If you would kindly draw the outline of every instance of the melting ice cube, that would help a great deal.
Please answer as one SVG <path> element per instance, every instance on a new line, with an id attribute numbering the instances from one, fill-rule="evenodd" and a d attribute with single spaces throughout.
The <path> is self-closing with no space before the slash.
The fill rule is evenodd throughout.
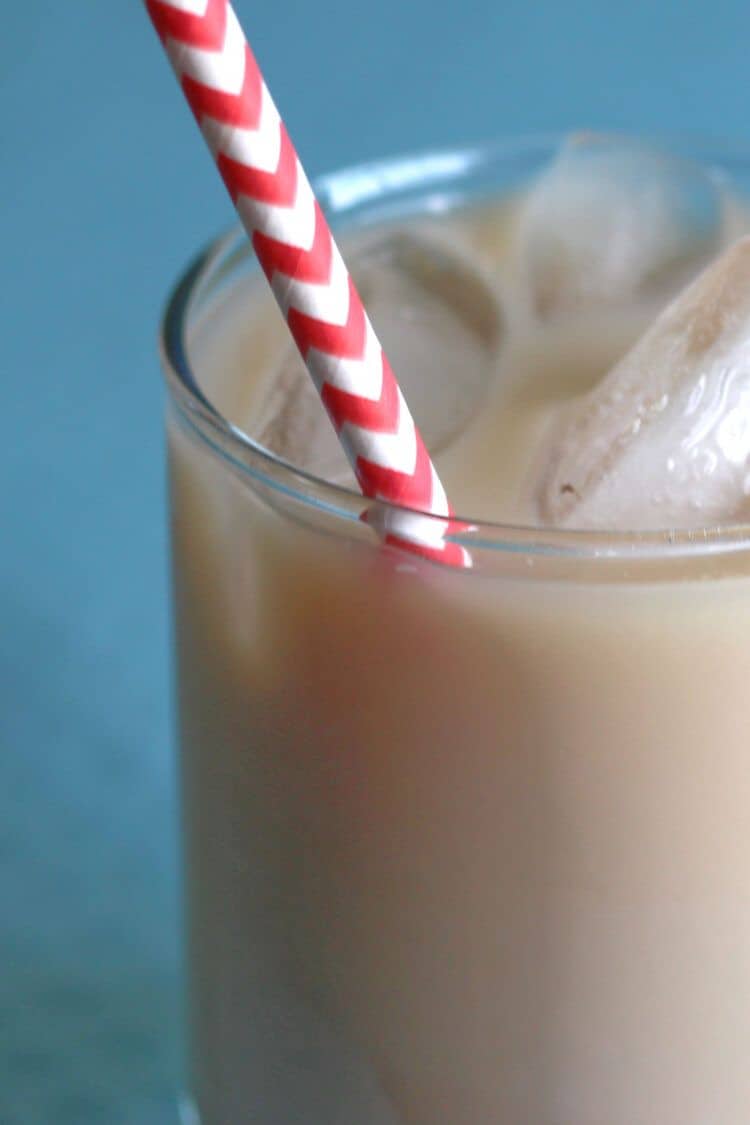
<path id="1" fill-rule="evenodd" d="M 585 134 L 569 138 L 557 158 L 528 194 L 520 215 L 519 248 L 521 268 L 528 280 L 533 304 L 539 314 L 546 317 L 561 310 L 609 302 L 650 292 L 669 298 L 720 249 L 723 205 L 720 190 L 702 166 L 636 140 Z"/>
<path id="2" fill-rule="evenodd" d="M 433 456 L 462 430 L 480 406 L 495 370 L 494 358 L 502 335 L 502 315 L 494 290 L 460 247 L 399 230 L 372 241 L 348 262 L 369 315 L 428 448 Z M 299 354 L 291 346 L 270 382 L 256 431 L 260 442 L 280 456 L 331 481 L 352 484 L 354 477 Z"/>
<path id="3" fill-rule="evenodd" d="M 594 390 L 576 402 L 552 439 L 552 448 L 538 493 L 540 514 L 544 522 L 572 527 L 638 529 L 702 527 L 747 518 L 750 513 L 750 236 L 739 240 L 708 268 L 659 316 L 650 329 Z"/>

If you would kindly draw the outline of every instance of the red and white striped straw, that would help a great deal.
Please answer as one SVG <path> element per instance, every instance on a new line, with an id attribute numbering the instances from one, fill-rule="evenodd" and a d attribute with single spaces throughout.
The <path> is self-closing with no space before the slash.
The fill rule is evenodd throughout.
<path id="1" fill-rule="evenodd" d="M 390 511 L 377 529 L 385 542 L 396 544 L 425 557 L 455 566 L 471 565 L 467 551 L 444 538 L 453 525 L 447 497 L 292 144 L 229 0 L 144 0 L 149 13 L 297 345 L 366 497 L 388 501 L 429 515 L 420 517 L 411 512 Z"/>

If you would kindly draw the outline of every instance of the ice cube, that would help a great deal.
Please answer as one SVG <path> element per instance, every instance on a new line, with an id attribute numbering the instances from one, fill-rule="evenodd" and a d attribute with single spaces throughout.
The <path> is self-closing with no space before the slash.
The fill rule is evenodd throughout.
<path id="1" fill-rule="evenodd" d="M 558 157 L 530 191 L 519 218 L 519 255 L 522 274 L 526 275 L 535 312 L 545 317 L 561 311 L 651 294 L 668 299 L 719 250 L 722 232 L 722 193 L 702 166 L 636 140 L 584 133 L 567 140 Z"/>
<path id="2" fill-rule="evenodd" d="M 502 335 L 502 313 L 492 284 L 459 245 L 400 230 L 367 241 L 357 252 L 346 257 L 369 315 L 428 448 L 434 456 L 462 430 L 481 405 L 495 370 L 495 357 Z M 299 354 L 291 346 L 269 383 L 256 428 L 258 440 L 277 455 L 336 483 L 354 484 L 354 477 Z"/>
<path id="3" fill-rule="evenodd" d="M 622 530 L 703 527 L 747 518 L 750 513 L 750 237 L 745 237 L 724 252 L 660 315 L 642 338 L 593 390 L 576 402 L 551 436 L 551 450 L 537 495 L 542 522 L 578 528 L 617 528 Z"/>

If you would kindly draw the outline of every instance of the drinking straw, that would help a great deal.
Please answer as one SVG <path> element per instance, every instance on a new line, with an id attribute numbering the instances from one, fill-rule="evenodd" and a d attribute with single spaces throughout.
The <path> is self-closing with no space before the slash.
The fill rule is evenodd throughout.
<path id="1" fill-rule="evenodd" d="M 445 537 L 456 525 L 443 487 L 361 301 L 233 9 L 228 0 L 145 0 L 147 10 L 212 154 L 278 304 L 365 495 L 402 507 L 365 513 L 385 542 L 453 566 L 470 566 L 469 553 Z"/>

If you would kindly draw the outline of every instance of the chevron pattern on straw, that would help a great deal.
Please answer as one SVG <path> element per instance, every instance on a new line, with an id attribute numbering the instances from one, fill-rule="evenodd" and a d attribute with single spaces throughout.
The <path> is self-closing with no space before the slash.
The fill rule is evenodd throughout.
<path id="1" fill-rule="evenodd" d="M 297 345 L 366 496 L 446 518 L 431 519 L 404 512 L 390 511 L 377 529 L 385 541 L 455 566 L 469 566 L 468 553 L 443 538 L 452 525 L 447 497 L 359 297 L 231 5 L 225 0 L 144 0 L 149 13 Z"/>

